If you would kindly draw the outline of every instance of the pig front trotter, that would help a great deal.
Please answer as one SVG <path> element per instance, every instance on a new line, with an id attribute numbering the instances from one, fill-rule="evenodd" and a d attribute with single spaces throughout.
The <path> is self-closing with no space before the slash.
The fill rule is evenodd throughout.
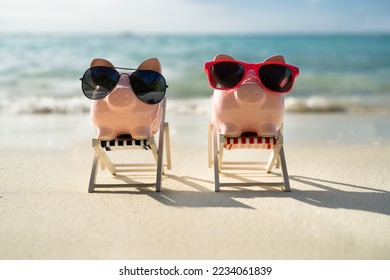
<path id="1" fill-rule="evenodd" d="M 263 124 L 258 128 L 257 133 L 260 136 L 265 136 L 269 137 L 272 136 L 276 136 L 277 134 L 277 130 L 275 124 L 271 123 L 266 123 L 264 124 Z"/>
<path id="2" fill-rule="evenodd" d="M 240 127 L 239 125 L 232 123 L 220 123 L 220 132 L 226 136 L 231 137 L 239 137 L 242 133 L 241 125 Z"/>
<path id="3" fill-rule="evenodd" d="M 117 137 L 117 133 L 113 130 L 109 128 L 101 127 L 99 127 L 95 130 L 97 130 L 97 138 L 101 140 L 111 140 L 116 138 Z"/>
<path id="4" fill-rule="evenodd" d="M 152 135 L 151 131 L 149 127 L 141 126 L 140 126 L 133 129 L 131 134 L 133 139 L 147 139 L 151 137 Z"/>

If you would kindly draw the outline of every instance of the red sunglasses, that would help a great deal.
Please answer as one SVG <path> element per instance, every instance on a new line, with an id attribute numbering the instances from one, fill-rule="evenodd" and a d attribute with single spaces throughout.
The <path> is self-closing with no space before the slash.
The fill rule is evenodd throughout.
<path id="1" fill-rule="evenodd" d="M 295 79 L 299 74 L 299 68 L 288 64 L 277 62 L 266 62 L 255 64 L 232 60 L 218 60 L 216 61 L 206 62 L 204 70 L 205 70 L 208 76 L 209 82 L 212 88 L 220 90 L 227 90 L 239 87 L 243 82 L 245 77 L 249 70 L 255 70 L 259 84 L 265 89 L 271 92 L 282 94 L 290 91 L 293 85 Z"/>

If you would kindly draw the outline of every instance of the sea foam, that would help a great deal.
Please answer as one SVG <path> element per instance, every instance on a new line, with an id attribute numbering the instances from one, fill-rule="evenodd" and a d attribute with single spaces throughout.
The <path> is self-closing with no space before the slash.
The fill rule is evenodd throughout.
<path id="1" fill-rule="evenodd" d="M 306 98 L 286 97 L 285 104 L 286 112 L 293 113 L 369 113 L 390 114 L 390 108 L 385 101 L 382 105 L 379 99 L 376 103 L 371 99 L 363 99 L 359 97 L 351 98 L 334 99 L 316 96 Z M 4 98 L 0 100 L 0 114 L 81 114 L 89 112 L 91 101 L 83 97 L 71 97 L 67 98 L 59 97 L 31 97 L 27 98 L 20 98 L 16 99 L 8 98 Z M 211 109 L 210 98 L 190 98 L 186 99 L 168 99 L 167 106 L 168 112 L 180 115 L 209 115 Z"/>

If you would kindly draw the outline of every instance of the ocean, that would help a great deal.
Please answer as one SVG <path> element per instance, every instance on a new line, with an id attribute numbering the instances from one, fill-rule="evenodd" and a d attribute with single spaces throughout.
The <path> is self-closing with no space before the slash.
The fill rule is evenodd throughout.
<path id="1" fill-rule="evenodd" d="M 300 67 L 300 75 L 297 79 L 293 90 L 286 95 L 286 111 L 291 112 L 310 112 L 314 113 L 335 112 L 346 112 L 390 114 L 390 34 L 355 35 L 351 34 L 325 35 L 214 35 L 141 35 L 124 33 L 120 34 L 86 35 L 62 35 L 0 34 L 0 114 L 72 114 L 88 112 L 90 103 L 82 94 L 79 79 L 88 67 L 91 60 L 98 57 L 108 59 L 116 66 L 135 68 L 144 60 L 151 57 L 157 57 L 160 61 L 168 85 L 167 94 L 169 110 L 181 112 L 205 114 L 209 111 L 209 98 L 212 92 L 203 69 L 204 63 L 213 59 L 216 54 L 225 53 L 245 62 L 260 62 L 270 56 L 277 54 L 283 54 L 287 63 Z"/>

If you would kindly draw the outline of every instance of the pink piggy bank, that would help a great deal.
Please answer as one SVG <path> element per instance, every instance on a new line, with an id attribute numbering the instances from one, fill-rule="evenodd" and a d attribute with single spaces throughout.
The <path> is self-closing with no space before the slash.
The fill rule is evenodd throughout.
<path id="1" fill-rule="evenodd" d="M 209 82 L 214 91 L 211 102 L 212 104 L 212 123 L 217 127 L 217 131 L 229 137 L 239 137 L 242 133 L 249 132 L 256 133 L 260 136 L 277 136 L 277 131 L 281 128 L 283 121 L 285 104 L 283 94 L 291 90 L 295 78 L 299 73 L 298 67 L 286 64 L 283 56 L 278 55 L 269 58 L 262 63 L 252 64 L 238 61 L 227 55 L 220 54 L 215 57 L 213 61 L 205 63 L 205 70 L 208 75 Z"/>
<path id="2" fill-rule="evenodd" d="M 91 117 L 97 131 L 97 138 L 101 140 L 111 140 L 123 135 L 130 136 L 135 139 L 146 139 L 152 136 L 158 131 L 162 116 L 163 111 L 162 100 L 164 99 L 167 86 L 164 78 L 161 74 L 161 66 L 159 60 L 155 58 L 151 58 L 141 63 L 137 69 L 114 67 L 112 63 L 103 59 L 94 59 L 91 63 L 90 68 L 85 73 L 82 79 L 82 89 L 85 95 L 92 100 L 91 109 Z"/>

